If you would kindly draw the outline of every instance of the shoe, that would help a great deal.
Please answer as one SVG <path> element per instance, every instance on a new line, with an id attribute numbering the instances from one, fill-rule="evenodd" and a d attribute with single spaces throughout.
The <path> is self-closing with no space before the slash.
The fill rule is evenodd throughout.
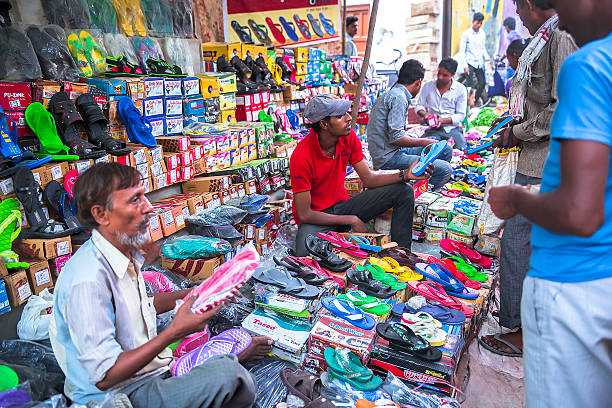
<path id="1" fill-rule="evenodd" d="M 219 56 L 216 63 L 217 63 L 217 72 L 231 72 L 235 73 L 237 72 L 236 68 L 235 68 L 229 63 L 224 55 L 220 55 L 222 56 Z"/>
<path id="2" fill-rule="evenodd" d="M 308 13 L 307 15 L 308 21 L 309 21 L 312 28 L 316 35 L 320 37 L 324 37 L 325 35 L 319 23 L 319 22 L 312 14 Z"/>
<path id="3" fill-rule="evenodd" d="M 242 43 L 253 44 L 252 36 L 251 31 L 248 26 L 241 26 L 237 21 L 233 20 L 231 23 L 231 25 L 234 30 Z"/>
<path id="4" fill-rule="evenodd" d="M 264 24 L 258 24 L 252 19 L 248 19 L 248 23 L 252 31 L 258 39 L 260 41 L 265 45 L 268 46 L 272 44 L 272 42 L 268 35 L 268 31 Z"/>
<path id="5" fill-rule="evenodd" d="M 237 85 L 239 93 L 256 93 L 258 90 L 258 86 L 252 79 L 253 71 L 249 69 L 247 65 L 236 55 L 231 60 L 232 66 L 236 69 L 237 75 Z"/>
<path id="6" fill-rule="evenodd" d="M 255 61 L 255 63 L 263 72 L 265 76 L 265 83 L 270 86 L 271 92 L 282 92 L 283 88 L 282 86 L 279 86 L 273 78 L 272 72 L 270 70 L 263 56 L 259 56 Z"/>
<path id="7" fill-rule="evenodd" d="M 130 63 L 123 55 L 116 57 L 107 57 L 106 60 L 108 70 L 104 75 L 108 77 L 117 76 L 132 76 L 136 77 L 148 75 L 137 65 Z"/>
<path id="8" fill-rule="evenodd" d="M 283 57 L 277 57 L 276 60 L 276 64 L 281 68 L 282 72 L 282 80 L 285 82 L 290 83 L 295 85 L 299 85 L 299 84 L 291 80 L 290 78 L 293 72 L 292 68 L 281 58 Z"/>
<path id="9" fill-rule="evenodd" d="M 297 14 L 294 14 L 293 18 L 296 24 L 302 35 L 305 39 L 311 39 L 312 37 L 311 32 L 310 34 L 309 28 L 310 26 L 306 20 L 302 20 Z"/>

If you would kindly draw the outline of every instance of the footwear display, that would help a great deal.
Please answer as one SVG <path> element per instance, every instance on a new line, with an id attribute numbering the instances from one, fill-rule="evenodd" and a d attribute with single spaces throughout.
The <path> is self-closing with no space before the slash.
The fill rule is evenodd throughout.
<path id="1" fill-rule="evenodd" d="M 325 34 L 321 27 L 318 19 L 311 14 L 309 13 L 306 15 L 315 34 L 320 37 L 324 37 L 326 35 Z"/>
<path id="2" fill-rule="evenodd" d="M 287 41 L 286 40 L 283 34 L 283 29 L 281 25 L 282 24 L 274 23 L 273 21 L 270 17 L 266 17 L 266 22 L 272 33 L 277 43 L 283 44 Z"/>
<path id="3" fill-rule="evenodd" d="M 132 99 L 128 97 L 123 97 L 119 100 L 118 107 L 118 112 L 126 128 L 130 141 L 141 144 L 148 147 L 153 147 L 158 145 L 152 133 L 152 126 L 148 119 L 143 116 L 140 111 L 136 108 Z"/>
<path id="4" fill-rule="evenodd" d="M 326 18 L 324 14 L 322 12 L 319 14 L 319 18 L 326 32 L 331 36 L 332 36 L 336 35 L 336 31 L 332 20 Z"/>
<path id="5" fill-rule="evenodd" d="M 310 26 L 308 22 L 309 21 L 303 20 L 296 14 L 294 14 L 293 18 L 296 24 L 302 35 L 305 39 L 309 39 L 313 38 L 309 30 Z"/>
<path id="6" fill-rule="evenodd" d="M 108 153 L 117 156 L 123 156 L 130 153 L 131 149 L 126 148 L 126 144 L 108 135 L 108 121 L 103 114 L 99 106 L 95 101 L 92 95 L 88 94 L 81 94 L 76 101 L 76 106 L 81 116 L 85 123 L 89 141 L 94 144 L 99 148 L 104 150 Z"/>
<path id="7" fill-rule="evenodd" d="M 76 66 L 69 49 L 64 42 L 60 41 L 46 30 L 35 26 L 30 26 L 25 30 L 30 40 L 38 58 L 42 72 L 43 78 L 51 80 L 68 80 L 74 82 L 78 82 L 81 74 Z"/>
<path id="8" fill-rule="evenodd" d="M 91 66 L 88 60 L 85 52 L 85 48 L 81 42 L 77 34 L 71 32 L 67 37 L 67 44 L 77 66 L 81 71 L 82 75 L 86 77 L 90 77 L 94 74 Z"/>
<path id="9" fill-rule="evenodd" d="M 0 79 L 11 81 L 21 81 L 28 80 L 32 81 L 41 78 L 42 74 L 41 68 L 35 51 L 29 39 L 24 32 L 14 26 L 8 26 L 4 27 L 0 27 Z"/>
<path id="10" fill-rule="evenodd" d="M 19 255 L 12 250 L 12 243 L 19 235 L 21 231 L 21 212 L 19 211 L 20 205 L 19 201 L 12 198 L 0 201 L 0 258 L 4 263 L 5 267 L 10 270 L 13 269 L 21 269 L 30 267 L 28 263 L 19 261 Z"/>
<path id="11" fill-rule="evenodd" d="M 256 23 L 253 19 L 249 19 L 248 24 L 251 30 L 255 35 L 259 41 L 263 43 L 264 45 L 268 46 L 272 44 L 272 40 L 269 38 L 268 31 L 265 25 Z"/>
<path id="12" fill-rule="evenodd" d="M 244 43 L 248 44 L 252 44 L 253 42 L 251 31 L 248 26 L 242 26 L 235 20 L 231 22 L 231 26 L 238 36 L 241 42 Z"/>
<path id="13" fill-rule="evenodd" d="M 279 21 L 281 24 L 286 34 L 291 40 L 291 41 L 295 42 L 299 41 L 299 37 L 298 36 L 295 29 L 295 25 L 290 21 L 287 21 L 283 16 L 279 17 Z"/>
<path id="14" fill-rule="evenodd" d="M 110 77 L 115 76 L 130 76 L 139 77 L 147 75 L 139 66 L 131 63 L 122 55 L 116 57 L 107 57 L 106 60 L 108 70 L 104 75 Z"/>

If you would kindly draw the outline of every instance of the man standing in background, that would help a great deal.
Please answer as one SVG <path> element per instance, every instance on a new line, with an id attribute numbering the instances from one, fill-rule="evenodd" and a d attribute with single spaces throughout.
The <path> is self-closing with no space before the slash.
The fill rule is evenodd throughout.
<path id="1" fill-rule="evenodd" d="M 468 77 L 467 85 L 476 89 L 475 99 L 477 104 L 481 97 L 486 85 L 485 78 L 485 65 L 490 59 L 489 55 L 486 49 L 486 34 L 481 30 L 485 16 L 481 12 L 476 12 L 473 16 L 472 27 L 463 32 L 461 39 L 460 52 L 464 60 L 467 65 L 464 72 Z"/>
<path id="2" fill-rule="evenodd" d="M 354 16 L 348 16 L 346 19 L 346 25 L 345 48 L 345 55 L 351 56 L 357 56 L 358 54 L 357 48 L 353 38 L 356 34 L 358 30 L 358 18 Z"/>

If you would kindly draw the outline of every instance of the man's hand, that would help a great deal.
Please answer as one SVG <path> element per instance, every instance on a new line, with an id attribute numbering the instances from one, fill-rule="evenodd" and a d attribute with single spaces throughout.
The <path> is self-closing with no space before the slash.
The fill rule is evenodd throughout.
<path id="1" fill-rule="evenodd" d="M 467 65 L 464 69 L 464 74 L 466 74 L 466 76 L 469 72 L 469 68 Z"/>
<path id="2" fill-rule="evenodd" d="M 501 219 L 509 219 L 517 214 L 516 205 L 514 201 L 518 191 L 526 189 L 522 186 L 513 184 L 499 187 L 492 187 L 490 191 L 488 201 L 494 214 Z"/>
<path id="3" fill-rule="evenodd" d="M 359 233 L 366 233 L 368 232 L 367 227 L 363 221 L 358 217 L 354 215 L 354 219 L 353 221 L 350 225 L 353 231 Z"/>
<path id="4" fill-rule="evenodd" d="M 493 150 L 498 147 L 507 148 L 513 147 L 517 145 L 518 141 L 515 137 L 511 137 L 510 132 L 511 128 L 509 127 L 503 131 L 502 135 L 495 139 L 493 145 L 488 150 Z"/>
<path id="5" fill-rule="evenodd" d="M 434 167 L 433 163 L 430 163 L 426 168 L 424 172 L 420 176 L 416 176 L 412 173 L 412 169 L 419 163 L 419 160 L 416 160 L 408 169 L 404 171 L 404 181 L 415 180 L 420 180 L 429 179 L 433 173 L 434 169 Z"/>
<path id="6" fill-rule="evenodd" d="M 177 340 L 193 333 L 203 331 L 209 320 L 216 315 L 223 305 L 219 305 L 201 314 L 196 314 L 191 311 L 191 308 L 197 296 L 191 296 L 178 310 L 174 318 L 167 329 L 172 331 L 173 335 Z"/>
<path id="7" fill-rule="evenodd" d="M 505 119 L 508 117 L 504 115 L 498 117 L 494 119 L 491 126 L 487 132 L 488 133 L 489 133 L 500 123 Z M 518 119 L 514 118 L 509 122 L 507 126 L 511 127 L 521 122 Z"/>

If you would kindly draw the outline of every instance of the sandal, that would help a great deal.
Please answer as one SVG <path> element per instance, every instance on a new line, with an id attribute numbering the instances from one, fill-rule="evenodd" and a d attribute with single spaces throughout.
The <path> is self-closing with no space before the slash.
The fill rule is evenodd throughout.
<path id="1" fill-rule="evenodd" d="M 303 37 L 306 39 L 310 39 L 313 37 L 312 36 L 309 30 L 310 26 L 308 22 L 309 21 L 303 20 L 296 14 L 294 14 L 293 17 L 294 20 Z"/>
<path id="2" fill-rule="evenodd" d="M 340 299 L 348 300 L 349 301 L 364 311 L 378 316 L 382 316 L 387 314 L 392 309 L 389 305 L 372 296 L 367 296 L 364 292 L 360 290 L 352 289 L 345 294 L 341 294 L 337 296 Z"/>
<path id="3" fill-rule="evenodd" d="M 62 218 L 61 220 L 68 228 L 80 231 L 83 230 L 76 216 L 72 210 L 73 205 L 69 195 L 59 182 L 52 180 L 46 187 L 44 191 L 44 197 L 54 211 Z"/>
<path id="4" fill-rule="evenodd" d="M 109 77 L 118 76 L 127 76 L 138 77 L 147 75 L 140 67 L 130 62 L 123 55 L 116 57 L 107 57 L 106 61 L 108 69 L 105 73 L 105 76 Z"/>
<path id="5" fill-rule="evenodd" d="M 77 155 L 81 159 L 95 159 L 104 156 L 106 152 L 80 138 L 78 129 L 84 121 L 66 92 L 58 92 L 52 96 L 49 102 L 49 110 L 55 120 L 60 138 L 68 148 L 68 152 L 73 155 Z"/>
<path id="6" fill-rule="evenodd" d="M 348 242 L 342 235 L 333 231 L 331 231 L 326 233 L 320 232 L 316 235 L 320 238 L 330 242 L 334 248 L 336 248 L 352 256 L 360 258 L 367 258 L 367 253 L 361 250 L 357 244 Z"/>
<path id="7" fill-rule="evenodd" d="M 295 26 L 292 22 L 288 21 L 282 16 L 280 18 L 279 16 L 279 21 L 288 37 L 294 42 L 300 41 L 299 40 L 299 38 L 295 30 Z"/>
<path id="8" fill-rule="evenodd" d="M 93 77 L 93 71 L 86 56 L 86 50 L 77 34 L 75 33 L 70 33 L 67 37 L 67 41 L 68 47 L 75 62 L 77 66 L 85 77 Z"/>
<path id="9" fill-rule="evenodd" d="M 280 379 L 290 393 L 294 395 L 303 401 L 305 405 L 304 407 L 313 407 L 332 408 L 335 406 L 329 401 L 325 400 L 325 398 L 321 397 L 322 383 L 319 377 L 311 374 L 303 370 L 299 369 L 294 370 L 288 367 L 284 367 L 280 372 Z"/>
<path id="10" fill-rule="evenodd" d="M 469 289 L 453 276 L 447 268 L 440 264 L 429 264 L 421 263 L 416 265 L 416 270 L 431 280 L 440 284 L 449 295 L 459 298 L 467 299 L 471 300 L 475 299 L 479 296 L 479 292 L 473 289 Z"/>
<path id="11" fill-rule="evenodd" d="M 41 148 L 39 153 L 35 154 L 36 157 L 41 157 L 48 161 L 53 160 L 79 160 L 79 156 L 75 155 L 69 154 L 69 148 L 63 144 L 57 133 L 57 127 L 53 116 L 40 102 L 34 102 L 26 108 L 25 115 L 26 121 L 39 140 Z"/>
<path id="12" fill-rule="evenodd" d="M 232 20 L 231 25 L 231 26 L 237 35 L 241 43 L 252 44 L 254 43 L 252 37 L 251 31 L 248 26 L 241 26 L 236 20 Z"/>
<path id="13" fill-rule="evenodd" d="M 408 303 L 400 303 L 393 306 L 391 313 L 394 317 L 401 318 L 405 313 L 416 314 L 420 312 L 426 313 L 442 323 L 449 325 L 463 324 L 466 318 L 463 312 L 444 306 L 427 304 L 419 309 L 415 309 L 408 305 Z"/>
<path id="14" fill-rule="evenodd" d="M 287 41 L 283 35 L 283 30 L 281 25 L 279 24 L 275 24 L 271 18 L 267 16 L 265 20 L 268 25 L 276 41 L 281 44 L 283 44 Z"/>
<path id="15" fill-rule="evenodd" d="M 88 60 L 93 66 L 93 72 L 97 74 L 103 73 L 107 70 L 107 66 L 105 60 L 103 51 L 98 45 L 90 33 L 82 29 L 79 33 L 79 38 L 85 50 L 86 55 Z"/>
<path id="16" fill-rule="evenodd" d="M 333 252 L 331 243 L 325 240 L 310 234 L 306 239 L 306 247 L 309 253 L 319 258 L 322 266 L 333 272 L 344 272 L 352 266 L 352 262 L 340 258 L 337 254 Z"/>
<path id="17" fill-rule="evenodd" d="M 309 21 L 312 28 L 316 35 L 320 37 L 324 37 L 325 35 L 320 25 L 318 20 L 310 13 L 307 14 L 308 21 Z"/>
<path id="18" fill-rule="evenodd" d="M 336 35 L 336 31 L 332 20 L 326 18 L 324 14 L 322 12 L 319 14 L 319 18 L 326 32 L 331 36 L 332 36 Z"/>
<path id="19" fill-rule="evenodd" d="M 397 294 L 397 290 L 393 290 L 390 286 L 384 284 L 378 280 L 374 279 L 370 271 L 364 268 L 365 269 L 357 270 L 351 269 L 347 272 L 346 277 L 351 283 L 367 294 L 380 299 L 385 299 L 393 297 Z"/>
<path id="20" fill-rule="evenodd" d="M 338 317 L 347 321 L 357 327 L 366 330 L 371 330 L 376 325 L 376 321 L 370 314 L 365 314 L 359 309 L 355 307 L 352 303 L 347 300 L 334 297 L 327 296 L 322 298 L 321 305 L 327 310 L 331 312 Z"/>
<path id="21" fill-rule="evenodd" d="M 288 256 L 281 259 L 273 255 L 273 259 L 276 264 L 284 267 L 290 271 L 294 277 L 303 279 L 308 285 L 318 286 L 323 284 L 329 280 L 329 277 L 321 276 L 314 267 L 301 263 L 294 257 Z"/>
<path id="22" fill-rule="evenodd" d="M 308 257 L 304 257 L 298 258 L 296 257 L 295 259 L 302 264 L 306 266 L 314 269 L 320 275 L 325 276 L 329 279 L 333 280 L 338 284 L 340 289 L 344 288 L 345 284 L 344 280 L 336 276 L 331 272 L 325 268 L 321 267 L 317 261 L 313 259 Z"/>
<path id="23" fill-rule="evenodd" d="M 24 207 L 26 218 L 31 228 L 21 230 L 19 237 L 23 239 L 34 238 L 38 238 L 47 239 L 68 236 L 80 230 L 67 228 L 60 223 L 48 219 L 39 201 L 39 197 L 41 194 L 39 185 L 34 178 L 30 169 L 19 166 L 14 178 L 14 189 L 18 199 Z"/>
<path id="24" fill-rule="evenodd" d="M 258 282 L 278 287 L 280 293 L 288 294 L 297 298 L 306 299 L 313 299 L 319 297 L 319 290 L 316 286 L 308 285 L 302 278 L 294 278 L 287 270 L 278 269 L 258 268 L 252 278 Z"/>
<path id="25" fill-rule="evenodd" d="M 438 349 L 431 346 L 428 341 L 417 335 L 414 332 L 407 324 L 394 322 L 392 323 L 379 323 L 376 327 L 377 334 L 382 338 L 388 341 L 391 348 L 407 352 L 426 361 L 434 362 L 439 361 L 442 357 L 442 352 Z"/>
<path id="26" fill-rule="evenodd" d="M 406 313 L 402 315 L 401 321 L 413 330 L 418 335 L 428 341 L 431 346 L 442 346 L 446 343 L 447 333 L 441 329 L 442 323 L 437 320 L 427 313 L 421 312 L 415 313 L 417 314 Z"/>
<path id="27" fill-rule="evenodd" d="M 262 43 L 267 46 L 271 45 L 272 43 L 271 39 L 269 38 L 268 31 L 264 24 L 258 24 L 252 19 L 248 19 L 248 23 L 252 31 L 258 39 Z"/>
<path id="28" fill-rule="evenodd" d="M 448 293 L 444 290 L 442 286 L 435 282 L 427 281 L 422 281 L 418 282 L 410 282 L 407 284 L 407 288 L 423 296 L 428 300 L 432 300 L 439 303 L 443 306 L 445 306 L 461 312 L 468 318 L 474 316 L 474 311 L 472 308 L 465 305 L 455 298 L 448 295 Z"/>
<path id="29" fill-rule="evenodd" d="M 460 242 L 448 239 L 442 239 L 440 243 L 441 248 L 446 251 L 456 251 L 463 254 L 467 256 L 469 260 L 487 269 L 492 266 L 492 259 L 482 255 L 476 251 L 470 248 L 465 244 Z"/>
<path id="30" fill-rule="evenodd" d="M 404 282 L 421 280 L 424 276 L 415 272 L 410 268 L 404 266 L 400 266 L 398 262 L 394 259 L 389 257 L 385 257 L 381 259 L 374 257 L 370 257 L 369 260 L 370 264 L 377 266 L 381 268 L 386 272 L 396 275 L 399 280 Z"/>
<path id="31" fill-rule="evenodd" d="M 0 202 L 0 231 L 0 258 L 4 263 L 7 269 L 24 269 L 29 268 L 29 264 L 25 262 L 19 262 L 19 255 L 12 250 L 12 243 L 18 236 L 21 231 L 21 212 L 19 211 L 20 205 L 16 199 L 12 198 L 8 198 Z"/>
<path id="32" fill-rule="evenodd" d="M 206 325 L 204 330 L 193 334 L 186 337 L 181 341 L 179 343 L 173 351 L 173 356 L 177 358 L 181 357 L 186 354 L 196 349 L 206 343 L 210 338 L 210 333 Z M 150 272 L 147 273 L 157 273 L 148 271 Z M 143 279 L 145 275 L 143 272 Z"/>
<path id="33" fill-rule="evenodd" d="M 395 247 L 387 249 L 381 251 L 380 256 L 393 258 L 400 266 L 404 266 L 414 270 L 416 264 L 420 263 L 425 261 L 420 257 L 411 252 L 411 250 L 406 248 L 400 247 Z"/>
<path id="34" fill-rule="evenodd" d="M 128 97 L 123 97 L 119 99 L 117 109 L 122 121 L 126 128 L 130 142 L 141 144 L 147 147 L 154 147 L 158 145 L 152 133 L 152 126 L 148 119 L 143 116 L 137 108 L 136 108 L 132 99 Z"/>
<path id="35" fill-rule="evenodd" d="M 445 140 L 438 141 L 440 142 L 430 144 L 421 151 L 419 162 L 412 168 L 412 172 L 415 176 L 419 176 L 423 174 L 427 168 L 427 166 L 435 161 L 443 152 L 448 145 L 448 142 Z"/>
<path id="36" fill-rule="evenodd" d="M 103 114 L 101 110 L 91 94 L 82 94 L 77 98 L 76 103 L 78 110 L 85 122 L 88 135 L 90 141 L 108 153 L 117 156 L 124 156 L 130 153 L 132 149 L 126 148 L 126 144 L 112 137 L 108 133 L 108 121 Z"/>
<path id="37" fill-rule="evenodd" d="M 348 383 L 358 389 L 364 391 L 369 391 L 374 390 L 382 384 L 382 379 L 374 375 L 371 369 L 365 367 L 357 355 L 351 351 L 345 348 L 335 349 L 331 347 L 327 347 L 324 351 L 325 360 L 328 367 L 328 373 L 332 381 L 336 377 Z"/>
<path id="38" fill-rule="evenodd" d="M 506 340 L 501 337 L 502 333 L 498 333 L 492 336 L 495 340 L 505 345 L 511 349 L 513 353 L 504 352 L 493 347 L 488 344 L 480 337 L 478 338 L 479 344 L 483 346 L 486 349 L 490 351 L 495 354 L 503 356 L 512 357 L 522 357 L 524 353 L 520 349 L 513 344 Z"/>

